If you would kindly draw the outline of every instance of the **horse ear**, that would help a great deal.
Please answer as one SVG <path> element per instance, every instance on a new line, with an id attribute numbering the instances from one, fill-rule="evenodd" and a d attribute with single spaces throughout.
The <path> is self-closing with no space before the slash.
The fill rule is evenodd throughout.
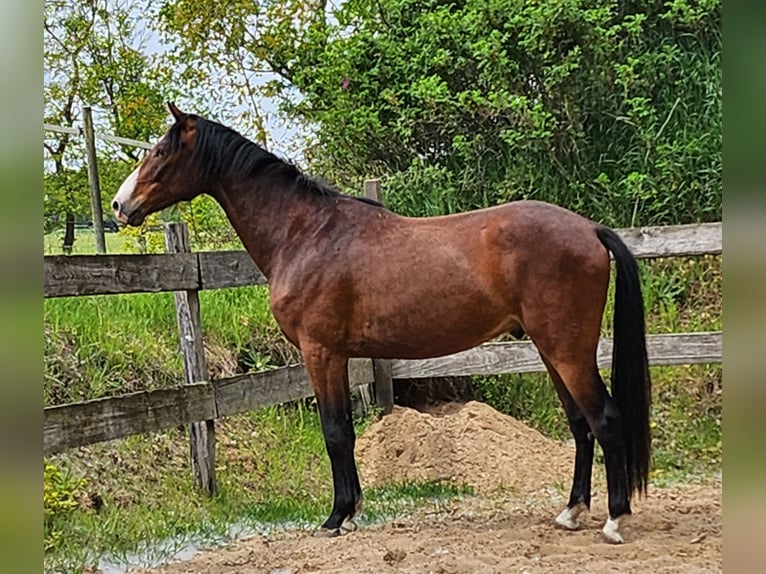
<path id="1" fill-rule="evenodd" d="M 173 116 L 176 121 L 187 115 L 177 108 L 173 102 L 167 102 L 167 106 L 169 111 Z"/>

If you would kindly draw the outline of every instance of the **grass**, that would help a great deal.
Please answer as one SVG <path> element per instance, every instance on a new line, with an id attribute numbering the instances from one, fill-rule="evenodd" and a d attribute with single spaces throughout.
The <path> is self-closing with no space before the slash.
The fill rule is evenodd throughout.
<path id="1" fill-rule="evenodd" d="M 112 296 L 98 296 L 79 298 L 47 299 L 44 303 L 45 366 L 44 397 L 46 405 L 72 402 L 127 392 L 168 386 L 179 383 L 182 375 L 182 366 L 178 352 L 178 336 L 175 324 L 173 296 L 170 292 L 156 295 Z"/>
<path id="2" fill-rule="evenodd" d="M 105 240 L 107 253 L 111 254 L 136 252 L 136 248 L 131 237 L 122 233 L 105 233 Z M 94 254 L 96 251 L 95 234 L 92 229 L 75 229 L 75 241 L 73 245 L 72 254 Z M 63 231 L 56 231 L 44 235 L 44 255 L 62 255 Z"/>
<path id="3" fill-rule="evenodd" d="M 279 406 L 225 419 L 217 426 L 219 495 L 211 499 L 196 494 L 186 462 L 187 437 L 184 431 L 176 430 L 144 437 L 131 437 L 105 445 L 95 445 L 47 460 L 66 476 L 87 477 L 83 484 L 77 477 L 73 496 L 78 502 L 75 507 L 55 514 L 46 523 L 46 571 L 78 571 L 88 565 L 93 566 L 106 555 L 114 562 L 129 561 L 131 555 L 140 554 L 147 561 L 168 560 L 174 551 L 194 540 L 221 541 L 231 535 L 232 525 L 245 532 L 270 532 L 286 526 L 313 529 L 330 514 L 332 486 L 329 462 L 325 454 L 320 424 L 315 410 L 301 403 L 292 406 Z M 436 504 L 471 493 L 470 489 L 442 483 L 388 485 L 366 491 L 365 510 L 358 522 L 368 524 L 403 515 L 424 504 Z M 371 419 L 356 421 L 357 434 L 362 432 Z M 93 505 L 95 499 L 103 501 L 103 505 L 97 512 Z"/>
<path id="4" fill-rule="evenodd" d="M 50 299 L 44 301 L 45 368 L 44 385 L 44 400 L 46 405 L 61 404 L 135 391 L 173 386 L 184 380 L 172 293 L 157 293 Z M 268 289 L 264 285 L 200 292 L 203 328 L 212 376 L 223 377 L 247 370 L 295 362 L 299 359 L 297 351 L 285 341 L 268 308 Z"/>
<path id="5" fill-rule="evenodd" d="M 314 527 L 325 518 L 331 504 L 331 474 L 316 413 L 311 404 L 301 402 L 223 419 L 217 426 L 220 494 L 212 500 L 195 495 L 187 465 L 186 431 L 173 431 L 86 447 L 47 459 L 61 474 L 55 483 L 59 507 L 46 498 L 46 538 L 45 571 L 77 571 L 108 554 L 122 560 L 137 552 L 160 560 L 193 539 L 220 540 L 227 537 L 232 524 L 260 531 L 291 525 Z M 46 300 L 44 304 L 45 342 L 44 401 L 49 405 L 178 384 L 182 379 L 172 294 L 135 294 Z M 721 365 L 653 367 L 654 397 L 652 421 L 655 447 L 653 482 L 664 483 L 721 470 Z M 217 377 L 298 360 L 297 353 L 284 341 L 268 308 L 268 288 L 252 287 L 201 292 L 201 306 L 210 374 Z M 641 262 L 649 334 L 721 329 L 721 257 L 703 257 Z M 541 373 L 480 378 L 474 380 L 481 399 L 556 439 L 569 439 L 566 423 L 551 383 Z M 408 513 L 413 507 L 469 494 L 467 489 L 443 484 L 400 484 L 366 492 L 366 509 L 362 521 L 373 522 Z M 612 293 L 604 325 L 604 335 L 611 331 Z M 357 421 L 357 433 L 361 433 L 369 420 Z M 169 542 L 163 549 L 155 545 L 161 539 Z"/>

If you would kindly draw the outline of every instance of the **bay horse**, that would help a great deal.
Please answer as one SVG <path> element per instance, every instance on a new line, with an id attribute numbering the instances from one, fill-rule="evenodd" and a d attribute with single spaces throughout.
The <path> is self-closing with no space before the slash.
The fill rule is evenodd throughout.
<path id="1" fill-rule="evenodd" d="M 520 201 L 453 215 L 422 218 L 403 217 L 370 200 L 348 196 L 309 177 L 228 127 L 168 105 L 174 123 L 122 185 L 111 203 L 118 221 L 139 226 L 149 214 L 206 192 L 219 202 L 251 257 L 269 281 L 271 310 L 286 338 L 300 350 L 316 398 L 333 479 L 334 497 L 331 513 L 316 534 L 337 535 L 352 528 L 363 499 L 354 456 L 355 435 L 352 420 L 347 364 L 350 357 L 421 359 L 461 352 L 507 332 L 519 337 L 526 333 L 537 347 L 563 405 L 576 446 L 573 481 L 568 504 L 554 521 L 563 528 L 578 529 L 578 515 L 590 507 L 594 436 L 604 451 L 608 494 L 608 516 L 602 531 L 608 541 L 621 544 L 620 519 L 631 512 L 631 496 L 646 492 L 650 460 L 649 410 L 651 390 L 645 341 L 644 305 L 636 260 L 617 233 L 566 209 L 538 201 Z M 596 354 L 610 276 L 610 251 L 615 258 L 616 280 L 611 396 L 598 372 Z"/>

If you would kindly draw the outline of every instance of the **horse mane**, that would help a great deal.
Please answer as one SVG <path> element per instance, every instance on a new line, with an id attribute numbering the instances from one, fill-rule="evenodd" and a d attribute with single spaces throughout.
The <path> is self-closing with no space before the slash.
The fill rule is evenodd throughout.
<path id="1" fill-rule="evenodd" d="M 383 205 L 372 199 L 344 194 L 330 185 L 315 179 L 304 173 L 294 165 L 276 156 L 232 129 L 216 122 L 194 115 L 189 115 L 196 121 L 196 140 L 193 161 L 199 166 L 203 180 L 209 182 L 225 174 L 236 177 L 248 178 L 266 175 L 273 178 L 283 178 L 293 180 L 296 189 L 314 196 L 329 198 L 346 197 L 377 206 Z M 168 132 L 168 145 L 172 150 L 180 147 L 181 124 L 177 124 Z"/>

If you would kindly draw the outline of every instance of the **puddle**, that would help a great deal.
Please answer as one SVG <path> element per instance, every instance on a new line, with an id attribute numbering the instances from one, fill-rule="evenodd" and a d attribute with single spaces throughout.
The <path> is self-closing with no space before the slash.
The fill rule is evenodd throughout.
<path id="1" fill-rule="evenodd" d="M 234 542 L 258 536 L 271 536 L 276 533 L 288 531 L 305 531 L 312 532 L 317 527 L 317 522 L 298 522 L 264 523 L 244 520 L 236 522 L 228 526 L 224 533 L 198 533 L 156 541 L 149 542 L 141 549 L 135 552 L 112 555 L 105 555 L 100 558 L 97 565 L 102 574 L 126 574 L 129 570 L 139 568 L 156 568 L 165 565 L 190 559 L 203 550 L 213 550 Z M 387 512 L 378 511 L 373 518 L 362 511 L 357 520 L 358 527 L 363 528 L 408 515 L 414 503 L 401 502 L 396 508 L 389 508 Z M 440 508 L 440 501 L 435 499 L 431 502 Z"/>
<path id="2" fill-rule="evenodd" d="M 176 562 L 187 561 L 201 551 L 222 547 L 234 541 L 242 540 L 256 536 L 268 536 L 280 531 L 293 530 L 303 530 L 311 528 L 310 524 L 288 523 L 273 524 L 238 522 L 229 526 L 224 534 L 192 534 L 182 537 L 176 537 L 150 543 L 142 550 L 136 552 L 117 555 L 108 555 L 101 557 L 98 563 L 98 569 L 104 574 L 124 574 L 133 568 L 154 568 Z"/>

